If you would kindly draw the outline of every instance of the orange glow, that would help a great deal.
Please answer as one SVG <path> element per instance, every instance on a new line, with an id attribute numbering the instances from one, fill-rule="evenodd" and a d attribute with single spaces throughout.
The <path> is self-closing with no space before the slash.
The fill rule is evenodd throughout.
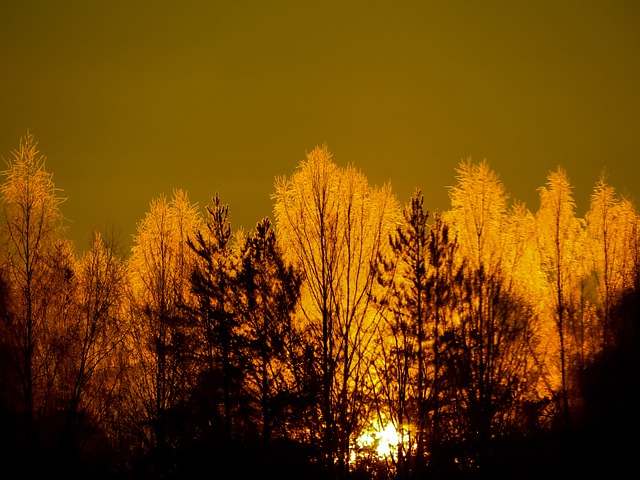
<path id="1" fill-rule="evenodd" d="M 385 459 L 392 460 L 397 458 L 398 448 L 402 446 L 408 446 L 410 435 L 409 436 L 410 428 L 406 425 L 399 431 L 391 421 L 383 425 L 376 421 L 372 427 L 361 434 L 355 442 L 358 449 L 373 452 L 380 459 Z M 354 452 L 351 457 L 352 462 L 357 458 Z"/>

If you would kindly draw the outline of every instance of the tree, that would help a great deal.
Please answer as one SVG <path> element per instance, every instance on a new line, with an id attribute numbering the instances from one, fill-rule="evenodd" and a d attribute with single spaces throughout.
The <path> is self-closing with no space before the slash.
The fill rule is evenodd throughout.
<path id="1" fill-rule="evenodd" d="M 285 414 L 297 388 L 293 376 L 288 344 L 292 337 L 293 317 L 298 305 L 302 277 L 292 266 L 285 263 L 269 218 L 265 217 L 247 239 L 243 247 L 241 266 L 238 276 L 241 295 L 239 310 L 246 342 L 247 372 L 245 378 L 248 392 L 257 411 L 263 445 L 269 444 L 274 428 L 280 427 L 280 436 L 287 437 Z"/>
<path id="2" fill-rule="evenodd" d="M 624 291 L 634 285 L 635 248 L 636 236 L 637 214 L 631 202 L 617 198 L 614 188 L 607 184 L 603 174 L 595 186 L 591 199 L 590 209 L 585 216 L 586 223 L 587 249 L 589 253 L 589 268 L 594 274 L 602 316 L 601 348 L 605 353 L 613 346 L 615 330 L 612 326 L 612 309 L 619 301 Z"/>
<path id="3" fill-rule="evenodd" d="M 53 282 L 57 280 L 56 275 L 52 275 L 51 262 L 55 243 L 62 231 L 61 199 L 53 183 L 52 176 L 46 169 L 44 156 L 40 155 L 33 136 L 28 132 L 22 139 L 3 173 L 4 181 L 0 189 L 3 211 L 3 261 L 9 287 L 10 311 L 7 320 L 11 323 L 7 331 L 11 336 L 12 366 L 16 368 L 19 381 L 20 408 L 25 430 L 28 461 L 33 463 L 36 445 L 36 427 L 49 399 L 52 369 L 57 363 L 49 356 L 55 353 L 49 347 L 47 339 L 54 335 L 55 325 L 48 316 L 53 298 L 49 295 L 56 292 Z"/>
<path id="4" fill-rule="evenodd" d="M 192 350 L 190 329 L 184 306 L 190 304 L 190 294 L 189 274 L 195 263 L 195 257 L 187 245 L 187 240 L 198 227 L 200 221 L 196 206 L 190 203 L 186 192 L 177 189 L 170 200 L 163 195 L 151 201 L 150 209 L 138 226 L 129 262 L 132 277 L 133 317 L 128 345 L 133 365 L 130 388 L 139 423 L 147 427 L 141 433 L 148 450 L 153 453 L 155 467 L 160 475 L 165 475 L 170 467 L 168 455 L 176 448 L 170 442 L 176 435 L 169 435 L 171 427 L 178 428 L 173 419 L 179 406 L 184 402 L 192 380 Z"/>
<path id="5" fill-rule="evenodd" d="M 514 412 L 533 396 L 530 389 L 535 387 L 536 377 L 533 359 L 537 349 L 535 320 L 532 292 L 540 291 L 540 280 L 535 274 L 538 258 L 533 245 L 535 226 L 532 215 L 520 204 L 515 204 L 510 211 L 507 207 L 508 197 L 497 175 L 490 170 L 486 161 L 474 165 L 469 159 L 458 168 L 458 184 L 450 190 L 452 209 L 444 214 L 459 245 L 459 253 L 454 260 L 459 278 L 449 285 L 451 311 L 445 324 L 442 345 L 442 361 L 448 392 L 443 414 L 449 421 L 448 433 L 454 442 L 463 442 L 472 454 L 469 465 L 487 464 L 491 438 L 518 424 Z"/>
<path id="6" fill-rule="evenodd" d="M 117 358 L 122 352 L 123 341 L 127 332 L 124 320 L 124 311 L 127 283 L 127 274 L 124 262 L 116 253 L 114 242 L 107 243 L 102 234 L 95 232 L 92 238 L 90 248 L 74 265 L 74 311 L 71 335 L 70 355 L 67 361 L 67 373 L 69 380 L 65 394 L 67 409 L 62 441 L 63 454 L 72 456 L 69 460 L 72 464 L 78 460 L 72 449 L 80 450 L 83 443 L 92 439 L 79 435 L 79 431 L 99 428 L 105 436 L 109 430 L 108 421 L 123 373 Z"/>
<path id="7" fill-rule="evenodd" d="M 473 163 L 470 158 L 465 161 L 461 162 L 457 170 L 458 184 L 450 189 L 451 209 L 445 213 L 445 219 L 452 229 L 454 234 L 457 239 L 462 257 L 467 259 L 471 266 L 477 268 L 481 266 L 487 271 L 492 272 L 502 268 L 503 236 L 508 197 L 498 176 L 490 169 L 486 159 L 479 163 Z"/>
<path id="8" fill-rule="evenodd" d="M 376 309 L 370 300 L 376 285 L 373 264 L 399 218 L 399 209 L 388 185 L 380 189 L 370 187 L 365 177 L 353 167 L 340 168 L 334 163 L 327 147 L 323 146 L 310 151 L 291 179 L 277 178 L 274 208 L 278 233 L 287 259 L 303 272 L 305 278 L 301 305 L 303 321 L 317 347 L 317 365 L 321 380 L 321 394 L 319 414 L 322 424 L 321 444 L 323 449 L 325 466 L 330 473 L 347 474 L 350 445 L 362 424 L 369 401 L 366 397 L 369 386 L 363 384 L 372 367 L 371 347 L 376 329 Z"/>
<path id="9" fill-rule="evenodd" d="M 552 317 L 559 343 L 558 348 L 560 379 L 560 407 L 565 423 L 569 424 L 570 420 L 568 360 L 570 356 L 568 330 L 574 314 L 580 278 L 580 257 L 581 247 L 580 243 L 582 224 L 574 215 L 575 203 L 573 199 L 572 188 L 565 171 L 559 167 L 556 171 L 549 174 L 547 184 L 539 189 L 540 195 L 540 207 L 536 215 L 537 228 L 542 270 L 546 276 L 553 307 Z"/>
<path id="10" fill-rule="evenodd" d="M 453 303 L 455 310 L 443 336 L 443 370 L 450 401 L 445 414 L 450 421 L 448 428 L 449 439 L 454 441 L 461 450 L 456 456 L 458 461 L 470 470 L 482 470 L 488 467 L 492 442 L 506 433 L 511 433 L 518 423 L 517 412 L 527 387 L 528 367 L 532 332 L 530 326 L 531 313 L 527 304 L 504 288 L 505 284 L 498 274 L 489 275 L 482 266 L 478 268 L 465 268 Z"/>
<path id="11" fill-rule="evenodd" d="M 241 421 L 241 416 L 235 414 L 246 405 L 242 393 L 242 378 L 245 359 L 243 355 L 243 341 L 237 309 L 237 272 L 238 254 L 234 245 L 230 222 L 228 205 L 222 205 L 217 192 L 207 209 L 208 215 L 205 228 L 200 229 L 188 238 L 187 242 L 192 251 L 197 255 L 197 261 L 189 279 L 192 291 L 196 298 L 194 313 L 200 344 L 199 350 L 204 367 L 201 375 L 199 388 L 203 389 L 203 400 L 214 405 L 213 409 L 207 406 L 204 410 L 204 419 L 213 426 L 212 431 L 219 427 L 221 433 L 219 439 L 227 448 L 233 438 L 234 426 Z"/>
<path id="12" fill-rule="evenodd" d="M 390 416 L 396 430 L 401 433 L 396 459 L 396 469 L 400 478 L 407 478 L 412 474 L 419 477 L 426 463 L 428 449 L 430 462 L 434 464 L 441 426 L 440 413 L 443 401 L 441 388 L 442 352 L 442 337 L 446 323 L 450 321 L 451 291 L 459 276 L 455 261 L 456 243 L 449 235 L 449 228 L 436 213 L 433 226 L 427 224 L 428 215 L 423 206 L 423 197 L 417 189 L 403 213 L 404 221 L 391 236 L 388 259 L 379 258 L 379 281 L 384 288 L 382 297 L 378 300 L 383 308 L 380 332 L 381 356 L 377 369 L 383 411 Z"/>
<path id="13" fill-rule="evenodd" d="M 551 357 L 549 353 L 549 337 L 553 337 L 553 333 L 549 334 L 548 301 L 550 294 L 548 279 L 541 265 L 541 254 L 538 243 L 538 227 L 535 216 L 523 203 L 515 202 L 507 214 L 503 235 L 504 245 L 502 268 L 502 289 L 523 304 L 528 306 L 530 314 L 529 324 L 530 334 L 529 358 L 527 360 L 526 374 L 527 387 L 521 394 L 520 405 L 522 425 L 540 427 L 549 416 L 545 410 L 554 407 L 549 400 L 553 396 L 548 376 L 549 367 L 548 362 Z"/>
<path id="14" fill-rule="evenodd" d="M 403 221 L 389 236 L 390 248 L 386 258 L 379 254 L 377 268 L 378 281 L 383 287 L 381 297 L 374 300 L 381 305 L 380 340 L 380 359 L 376 362 L 377 392 L 381 421 L 391 421 L 396 430 L 402 433 L 395 457 L 395 468 L 399 478 L 408 478 L 411 471 L 412 452 L 421 459 L 423 446 L 425 414 L 426 353 L 427 281 L 428 246 L 429 228 L 427 224 L 428 214 L 424 209 L 422 195 L 417 189 L 409 204 L 403 211 Z"/>

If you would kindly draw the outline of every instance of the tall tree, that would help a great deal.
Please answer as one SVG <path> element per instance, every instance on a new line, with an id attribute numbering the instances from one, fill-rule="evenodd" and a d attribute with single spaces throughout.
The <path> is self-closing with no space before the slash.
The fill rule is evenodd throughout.
<path id="1" fill-rule="evenodd" d="M 503 234 L 502 289 L 521 303 L 527 305 L 530 310 L 529 328 L 531 332 L 529 350 L 526 369 L 528 386 L 522 393 L 521 403 L 526 403 L 527 419 L 521 421 L 536 424 L 549 416 L 542 410 L 549 407 L 549 400 L 553 394 L 549 387 L 548 372 L 549 351 L 549 337 L 553 337 L 554 328 L 549 326 L 548 300 L 550 293 L 548 278 L 541 265 L 541 254 L 538 244 L 538 227 L 535 216 L 523 203 L 515 202 L 508 212 Z"/>
<path id="2" fill-rule="evenodd" d="M 13 152 L 13 158 L 8 161 L 7 169 L 2 173 L 4 178 L 0 191 L 2 202 L 3 261 L 10 292 L 10 313 L 8 318 L 11 323 L 9 330 L 14 356 L 12 364 L 16 368 L 19 380 L 20 402 L 26 433 L 28 455 L 33 455 L 36 445 L 36 426 L 48 398 L 52 362 L 50 357 L 52 353 L 47 342 L 56 326 L 49 321 L 48 313 L 52 300 L 49 294 L 55 292 L 53 285 L 57 278 L 51 271 L 54 245 L 61 233 L 62 217 L 60 210 L 61 199 L 50 175 L 45 166 L 45 157 L 40 154 L 33 136 L 28 132 L 20 141 L 18 149 Z"/>
<path id="3" fill-rule="evenodd" d="M 311 150 L 290 179 L 278 178 L 274 195 L 278 232 L 288 259 L 304 272 L 304 280 L 302 305 L 303 319 L 318 347 L 317 362 L 322 381 L 319 415 L 323 424 L 322 443 L 325 465 L 329 471 L 343 476 L 349 471 L 350 443 L 358 432 L 368 400 L 364 397 L 368 387 L 363 384 L 372 368 L 370 350 L 376 329 L 376 309 L 371 300 L 371 293 L 376 288 L 374 263 L 381 250 L 387 247 L 386 240 L 399 219 L 399 209 L 388 185 L 380 189 L 370 187 L 365 177 L 353 167 L 341 168 L 334 163 L 327 147 L 323 146 Z"/>
<path id="4" fill-rule="evenodd" d="M 427 455 L 432 460 L 437 456 L 434 452 L 439 440 L 441 402 L 442 334 L 449 317 L 452 286 L 456 280 L 458 268 L 455 264 L 456 243 L 449 235 L 449 228 L 437 213 L 432 227 L 427 224 L 428 215 L 423 206 L 423 195 L 417 190 L 404 210 L 404 222 L 398 226 L 390 239 L 391 248 L 387 259 L 381 258 L 379 264 L 379 282 L 384 286 L 383 297 L 377 300 L 383 305 L 382 315 L 385 321 L 381 323 L 381 355 L 377 371 L 383 410 L 390 417 L 397 431 L 401 433 L 396 458 L 396 469 L 400 478 L 407 478 L 412 474 L 420 477 Z"/>
<path id="5" fill-rule="evenodd" d="M 77 433 L 84 427 L 105 429 L 106 420 L 114 406 L 113 401 L 123 372 L 116 357 L 120 354 L 126 331 L 124 315 L 127 281 L 127 274 L 124 262 L 117 253 L 115 242 L 107 243 L 102 234 L 95 232 L 92 238 L 89 250 L 74 264 L 74 322 L 71 333 L 72 338 L 71 353 L 67 366 L 70 379 L 65 397 L 68 404 L 63 436 L 62 447 L 68 450 L 67 454 L 78 455 L 70 449 L 80 450 L 83 441 L 89 438 L 75 440 Z"/>
<path id="6" fill-rule="evenodd" d="M 169 454 L 174 448 L 169 442 L 172 413 L 185 400 L 191 380 L 191 370 L 190 361 L 192 346 L 186 342 L 189 337 L 189 328 L 183 306 L 189 304 L 190 288 L 188 275 L 195 262 L 194 254 L 186 245 L 187 239 L 198 227 L 200 221 L 196 206 L 189 201 L 186 191 L 176 190 L 169 201 L 164 195 L 152 200 L 149 211 L 138 226 L 129 262 L 132 278 L 134 321 L 130 330 L 131 340 L 128 344 L 134 365 L 131 390 L 140 411 L 140 423 L 151 427 L 142 435 L 149 451 L 154 453 L 154 463 L 159 475 L 165 475 L 170 467 L 167 463 Z"/>
<path id="7" fill-rule="evenodd" d="M 482 265 L 485 270 L 492 272 L 502 268 L 503 236 L 508 196 L 497 174 L 491 170 L 486 160 L 475 164 L 470 158 L 461 162 L 457 170 L 458 183 L 450 189 L 451 209 L 445 213 L 445 219 L 452 229 L 454 234 L 457 238 L 461 255 L 468 260 L 472 267 L 478 268 Z"/>
<path id="8" fill-rule="evenodd" d="M 603 174 L 596 185 L 592 194 L 590 208 L 585 216 L 588 253 L 590 263 L 589 268 L 595 276 L 600 306 L 602 311 L 602 336 L 601 347 L 605 353 L 613 346 L 614 334 L 612 312 L 613 306 L 619 302 L 623 292 L 633 286 L 634 278 L 634 255 L 637 254 L 635 246 L 637 215 L 631 202 L 618 198 L 613 187 L 607 184 Z"/>
<path id="9" fill-rule="evenodd" d="M 568 335 L 570 323 L 574 314 L 580 277 L 581 247 L 579 242 L 581 238 L 582 224 L 575 214 L 575 203 L 573 198 L 572 187 L 564 169 L 560 167 L 549 174 L 547 184 L 539 189 L 540 197 L 540 206 L 536 216 L 538 239 L 542 265 L 549 287 L 553 309 L 551 313 L 558 340 L 558 349 L 560 380 L 560 407 L 565 422 L 570 424 L 569 385 L 569 356 L 570 339 Z"/>
<path id="10" fill-rule="evenodd" d="M 264 445 L 268 445 L 275 428 L 281 437 L 287 436 L 286 423 L 287 403 L 291 401 L 296 387 L 293 377 L 287 343 L 292 338 L 293 317 L 298 305 L 302 276 L 292 266 L 285 263 L 269 218 L 265 217 L 247 239 L 243 248 L 241 266 L 238 274 L 241 296 L 239 304 L 239 310 L 246 339 L 247 372 L 246 377 L 247 390 L 258 413 L 258 423 L 261 427 L 261 434 Z"/>
<path id="11" fill-rule="evenodd" d="M 234 426 L 241 421 L 241 416 L 236 414 L 239 408 L 245 406 L 242 391 L 242 378 L 244 362 L 242 334 L 237 309 L 237 275 L 238 259 L 237 245 L 233 241 L 228 206 L 221 203 L 218 193 L 212 198 L 212 204 L 206 207 L 208 215 L 205 227 L 198 230 L 187 241 L 190 248 L 197 256 L 197 261 L 190 277 L 191 289 L 196 298 L 194 312 L 199 333 L 201 358 L 204 363 L 203 373 L 200 379 L 200 387 L 205 395 L 205 401 L 214 403 L 214 408 L 204 412 L 206 420 L 222 432 L 220 436 L 224 446 L 228 446 L 234 435 Z M 222 408 L 218 412 L 218 404 Z"/>
<path id="12" fill-rule="evenodd" d="M 403 221 L 389 237 L 390 248 L 386 258 L 379 254 L 377 269 L 378 281 L 383 287 L 380 298 L 375 299 L 381 305 L 380 340 L 380 358 L 375 362 L 380 417 L 386 417 L 402 435 L 395 456 L 395 468 L 399 478 L 408 478 L 411 471 L 412 453 L 418 458 L 422 457 L 424 444 L 426 387 L 427 379 L 426 373 L 427 299 L 428 282 L 427 277 L 429 228 L 427 221 L 429 214 L 424 209 L 422 195 L 417 189 L 403 212 Z"/>

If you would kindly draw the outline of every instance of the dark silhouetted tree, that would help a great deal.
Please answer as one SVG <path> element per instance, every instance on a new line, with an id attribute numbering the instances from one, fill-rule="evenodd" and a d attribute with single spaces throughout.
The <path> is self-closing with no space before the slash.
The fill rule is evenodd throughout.
<path id="1" fill-rule="evenodd" d="M 516 413 L 523 391 L 527 386 L 527 363 L 531 344 L 530 311 L 526 304 L 510 294 L 504 287 L 504 282 L 497 274 L 491 276 L 482 267 L 466 269 L 461 283 L 456 291 L 455 308 L 451 322 L 447 326 L 443 342 L 443 361 L 450 402 L 447 406 L 448 437 L 464 448 L 457 460 L 471 470 L 487 468 L 492 441 L 516 427 L 518 420 Z"/>
<path id="2" fill-rule="evenodd" d="M 289 435 L 287 424 L 288 406 L 297 390 L 287 343 L 292 338 L 293 320 L 300 294 L 301 275 L 285 263 L 269 218 L 263 218 L 246 240 L 243 250 L 240 271 L 238 275 L 241 295 L 239 309 L 242 320 L 242 327 L 246 341 L 247 371 L 245 377 L 246 388 L 257 413 L 257 424 L 261 426 L 261 435 L 264 446 L 268 445 L 274 432 L 281 438 Z"/>
<path id="3" fill-rule="evenodd" d="M 382 314 L 385 321 L 381 323 L 381 355 L 377 364 L 378 385 L 379 391 L 378 400 L 384 403 L 382 410 L 390 416 L 400 440 L 395 460 L 397 473 L 400 478 L 407 478 L 411 475 L 420 475 L 426 465 L 427 449 L 431 460 L 435 459 L 434 450 L 438 442 L 440 425 L 439 415 L 442 399 L 440 388 L 441 366 L 441 338 L 450 307 L 450 291 L 455 280 L 457 268 L 454 263 L 455 241 L 449 238 L 449 230 L 440 216 L 436 214 L 433 227 L 427 225 L 428 213 L 424 210 L 421 192 L 416 191 L 404 211 L 404 221 L 390 237 L 390 249 L 387 259 L 379 258 L 379 280 L 384 288 L 382 297 L 378 300 L 383 307 Z"/>
<path id="4" fill-rule="evenodd" d="M 213 435 L 229 447 L 234 434 L 234 422 L 239 428 L 244 417 L 237 413 L 247 406 L 242 390 L 245 360 L 243 352 L 244 341 L 237 309 L 237 287 L 238 253 L 233 242 L 228 206 L 221 204 L 218 193 L 213 198 L 212 204 L 207 206 L 208 215 L 205 228 L 201 229 L 188 239 L 188 244 L 198 259 L 190 277 L 191 287 L 196 299 L 194 313 L 200 340 L 200 353 L 203 364 L 203 369 L 199 380 L 204 402 L 204 417 L 199 420 L 211 422 Z"/>
<path id="5" fill-rule="evenodd" d="M 83 459 L 83 451 L 93 449 L 101 442 L 103 452 L 108 451 L 110 446 L 105 444 L 107 435 L 113 432 L 110 426 L 110 419 L 115 408 L 115 398 L 120 390 L 123 370 L 119 357 L 122 355 L 126 333 L 125 308 L 127 281 L 127 273 L 123 259 L 117 254 L 115 242 L 106 243 L 102 234 L 94 233 L 89 250 L 74 264 L 74 312 L 70 338 L 71 343 L 66 364 L 68 382 L 64 396 L 67 409 L 61 446 L 71 465 L 82 460 L 89 462 L 95 459 Z M 95 438 L 90 435 L 91 431 L 97 432 Z"/>

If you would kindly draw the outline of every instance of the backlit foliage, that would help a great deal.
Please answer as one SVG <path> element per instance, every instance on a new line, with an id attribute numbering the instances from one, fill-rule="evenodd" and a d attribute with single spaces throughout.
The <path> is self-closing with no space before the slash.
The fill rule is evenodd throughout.
<path id="1" fill-rule="evenodd" d="M 504 462 L 522 458 L 521 444 L 549 453 L 545 440 L 581 437 L 583 430 L 611 442 L 616 438 L 591 429 L 603 405 L 619 405 L 635 385 L 619 365 L 637 364 L 637 299 L 640 286 L 640 221 L 633 202 L 616 194 L 603 176 L 595 186 L 585 218 L 578 218 L 569 176 L 561 167 L 549 173 L 536 212 L 511 198 L 487 162 L 460 161 L 456 184 L 450 188 L 451 209 L 432 213 L 418 188 L 402 209 L 389 185 L 375 188 L 355 166 L 339 167 L 326 146 L 312 149 L 289 176 L 275 178 L 273 221 L 266 216 L 250 231 L 232 230 L 229 207 L 215 194 L 203 214 L 182 189 L 154 198 L 137 227 L 131 250 L 122 256 L 112 238 L 95 232 L 87 252 L 77 257 L 73 243 L 65 239 L 58 192 L 31 135 L 24 136 L 3 173 L 0 293 L 0 408 L 6 464 L 15 467 L 45 465 L 69 475 L 111 478 L 192 478 L 204 472 L 220 478 L 448 478 L 468 474 L 490 474 Z M 614 386 L 620 398 L 610 398 L 605 384 Z"/>
<path id="2" fill-rule="evenodd" d="M 66 300 L 69 283 L 65 271 L 69 253 L 66 244 L 56 244 L 62 234 L 60 205 L 62 201 L 45 166 L 45 159 L 39 152 L 33 136 L 26 134 L 2 174 L 4 178 L 0 191 L 2 203 L 2 270 L 6 279 L 9 298 L 7 324 L 3 329 L 13 361 L 8 366 L 17 383 L 10 391 L 16 397 L 11 399 L 25 424 L 26 451 L 34 449 L 37 442 L 37 426 L 55 405 L 55 389 L 59 373 L 58 367 L 64 356 L 69 304 Z M 63 305 L 55 301 L 66 301 Z"/>
<path id="3" fill-rule="evenodd" d="M 485 160 L 479 163 L 475 163 L 468 159 L 459 165 L 457 172 L 458 184 L 450 189 L 451 209 L 446 213 L 446 218 L 457 236 L 462 255 L 470 261 L 474 267 L 484 266 L 488 270 L 493 271 L 500 266 L 504 231 L 508 196 L 506 195 L 504 186 Z"/>
<path id="4" fill-rule="evenodd" d="M 184 399 L 192 382 L 191 355 L 185 355 L 185 349 L 190 349 L 190 328 L 187 323 L 184 307 L 192 303 L 189 275 L 195 264 L 195 255 L 187 245 L 188 236 L 194 234 L 201 222 L 196 206 L 190 203 L 185 192 L 176 190 L 171 199 L 161 196 L 151 201 L 150 209 L 138 226 L 129 260 L 131 295 L 130 308 L 131 322 L 128 331 L 127 347 L 130 366 L 128 372 L 130 400 L 127 413 L 133 422 L 148 426 L 139 431 L 140 441 L 150 450 L 161 457 L 166 457 L 170 439 L 170 418 L 172 410 Z"/>
<path id="5" fill-rule="evenodd" d="M 555 171 L 549 173 L 547 184 L 539 189 L 540 195 L 540 207 L 536 215 L 539 248 L 541 259 L 541 270 L 545 276 L 548 294 L 545 298 L 548 308 L 542 328 L 546 338 L 553 340 L 546 345 L 548 357 L 543 358 L 543 363 L 548 369 L 548 376 L 554 391 L 559 388 L 560 403 L 565 417 L 565 422 L 569 422 L 569 392 L 570 386 L 569 371 L 573 345 L 571 331 L 572 327 L 579 319 L 579 307 L 581 303 L 581 281 L 584 275 L 583 268 L 584 248 L 582 244 L 584 221 L 575 217 L 575 203 L 573 197 L 572 186 L 565 171 L 560 167 Z"/>
<path id="6" fill-rule="evenodd" d="M 318 413 L 321 418 L 325 460 L 330 468 L 336 462 L 339 469 L 347 468 L 351 439 L 359 433 L 363 416 L 372 401 L 367 396 L 372 387 L 368 385 L 374 352 L 374 338 L 377 332 L 377 310 L 370 300 L 377 288 L 373 265 L 380 253 L 388 248 L 388 235 L 400 220 L 397 202 L 388 185 L 381 188 L 370 187 L 365 176 L 353 167 L 341 168 L 334 163 L 327 147 L 313 149 L 290 179 L 278 178 L 274 196 L 277 227 L 286 257 L 304 273 L 304 281 L 301 303 L 304 324 L 317 348 L 315 362 L 321 377 L 322 404 Z"/>
<path id="7" fill-rule="evenodd" d="M 603 349 L 612 341 L 611 320 L 611 309 L 626 287 L 633 282 L 637 266 L 636 251 L 638 226 L 636 209 L 629 200 L 618 198 L 613 187 L 607 185 L 605 178 L 601 177 L 592 194 L 590 208 L 585 217 L 586 223 L 586 271 L 593 274 L 599 301 L 602 309 L 604 321 L 602 325 L 601 339 Z"/>

